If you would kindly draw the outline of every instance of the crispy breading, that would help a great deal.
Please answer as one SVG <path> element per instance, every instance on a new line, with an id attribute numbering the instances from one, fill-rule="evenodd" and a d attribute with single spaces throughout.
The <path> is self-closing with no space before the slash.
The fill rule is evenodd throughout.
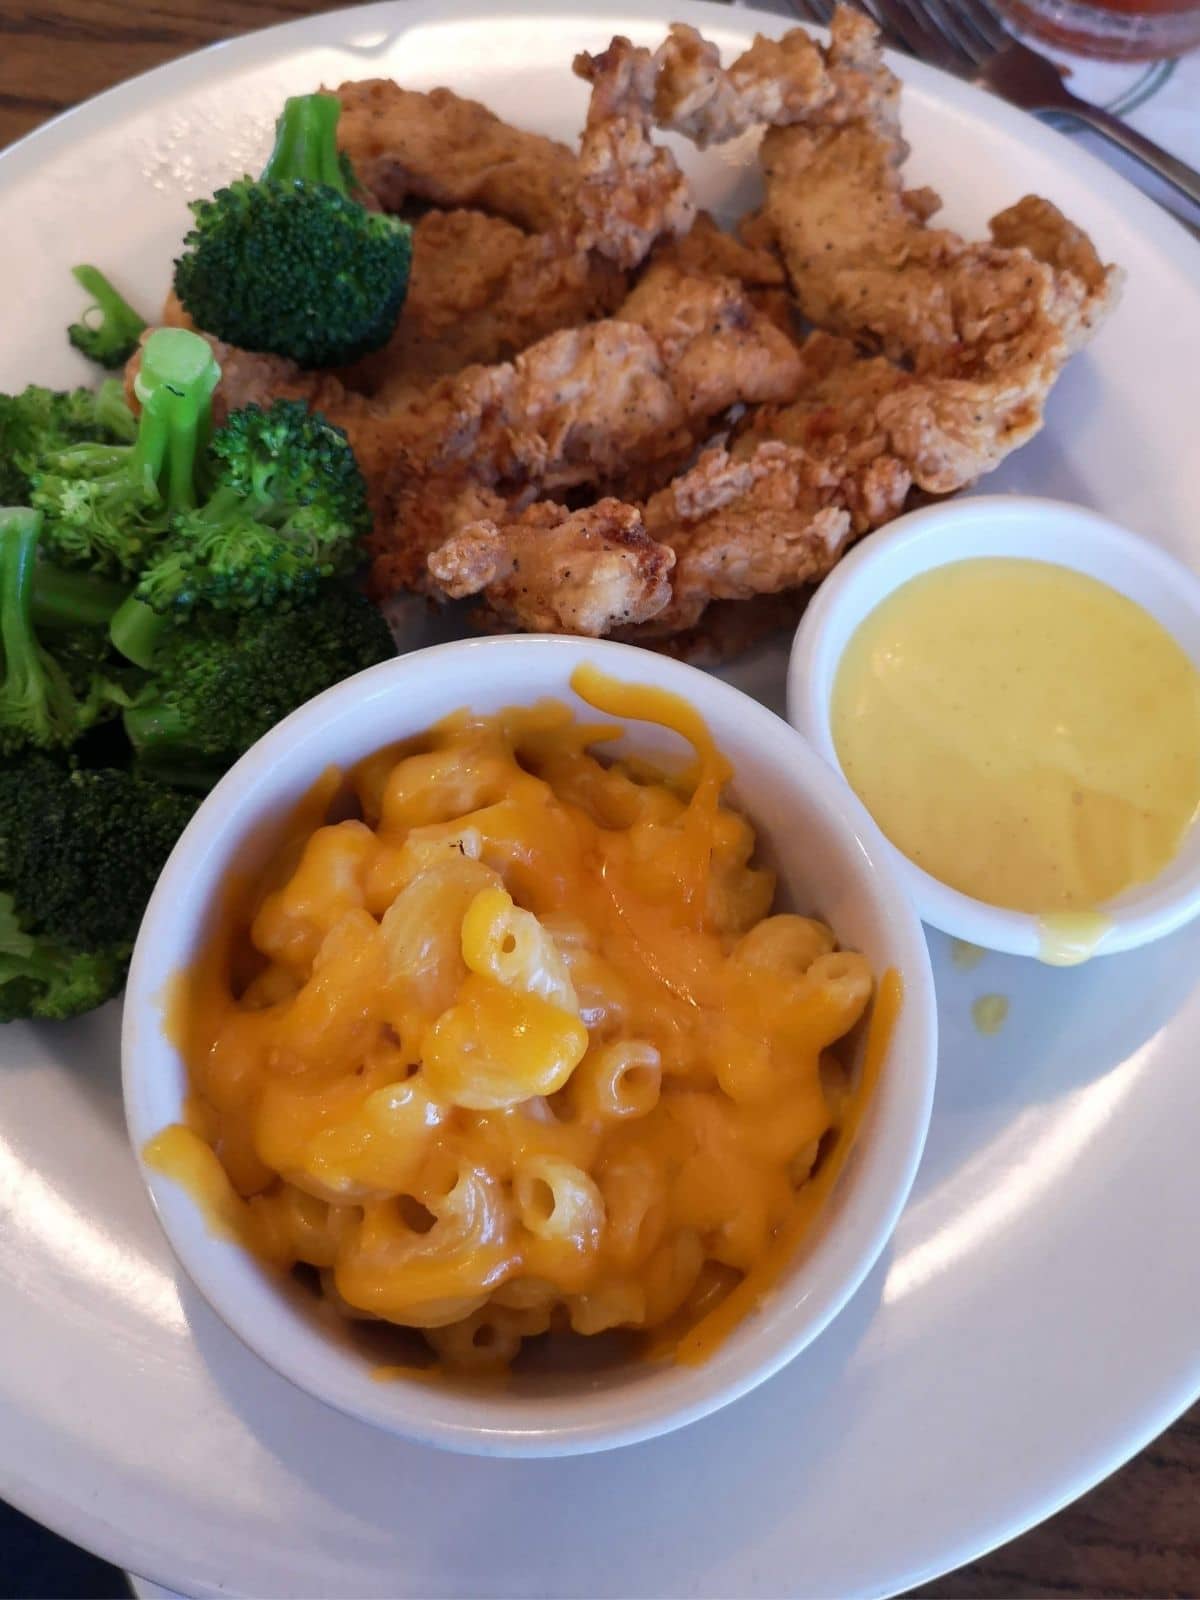
<path id="1" fill-rule="evenodd" d="M 1050 201 L 1030 194 L 991 219 L 988 227 L 995 244 L 1008 249 L 1025 248 L 1038 260 L 1053 269 L 1056 288 L 1054 314 L 1070 353 L 1082 347 L 1115 304 L 1122 278 L 1118 269 L 1103 264 L 1088 234 L 1067 219 Z"/>
<path id="2" fill-rule="evenodd" d="M 1030 196 L 993 220 L 989 243 L 968 243 L 951 231 L 927 226 L 941 202 L 933 190 L 904 190 L 900 171 L 907 152 L 898 125 L 898 82 L 885 65 L 875 25 L 859 13 L 838 8 L 828 50 L 819 49 L 797 29 L 777 43 L 761 39 L 725 72 L 714 49 L 691 29 L 676 27 L 658 53 L 657 117 L 703 144 L 731 136 L 757 121 L 769 124 L 760 151 L 767 191 L 763 214 L 750 225 L 752 242 L 779 246 L 803 314 L 817 326 L 852 339 L 895 366 L 843 363 L 835 392 L 802 395 L 791 415 L 755 422 L 755 437 L 780 436 L 813 445 L 813 430 L 824 428 L 834 456 L 847 429 L 857 438 L 846 497 L 859 531 L 898 509 L 905 472 L 926 490 L 944 494 L 990 470 L 1041 427 L 1045 399 L 1069 354 L 1085 342 L 1115 301 L 1119 274 L 1102 265 L 1088 238 L 1046 201 Z"/>
<path id="3" fill-rule="evenodd" d="M 408 478 L 457 470 L 483 483 L 520 486 L 531 482 L 546 492 L 616 476 L 622 469 L 679 449 L 689 438 L 686 421 L 654 339 L 635 323 L 607 320 L 565 330 L 537 343 L 511 363 L 471 368 L 433 387 L 401 421 L 401 470 Z"/>
<path id="4" fill-rule="evenodd" d="M 586 125 L 581 141 L 572 233 L 580 245 L 593 248 L 629 270 L 643 261 L 658 238 L 686 233 L 696 212 L 691 191 L 672 154 L 651 140 L 657 67 L 652 53 L 616 36 L 605 51 L 595 56 L 582 52 L 574 61 L 574 72 L 592 85 Z"/>
<path id="5" fill-rule="evenodd" d="M 443 594 L 452 599 L 482 593 L 495 622 L 527 631 L 562 632 L 597 637 L 656 616 L 670 600 L 669 572 L 675 560 L 671 551 L 647 536 L 638 508 L 613 499 L 604 499 L 574 513 L 549 501 L 536 504 L 515 519 L 499 525 L 493 520 L 475 521 L 429 556 L 429 571 Z"/>
<path id="6" fill-rule="evenodd" d="M 752 303 L 748 292 L 736 278 L 697 276 L 675 265 L 669 257 L 653 262 L 616 314 L 619 319 L 638 323 L 654 338 L 686 417 L 707 420 L 736 405 L 786 400 L 797 392 L 802 370 L 795 342 Z"/>
<path id="7" fill-rule="evenodd" d="M 949 230 L 927 226 L 940 201 L 931 190 L 905 191 L 900 170 L 908 152 L 895 119 L 895 82 L 873 38 L 862 36 L 856 70 L 864 88 L 857 114 L 848 119 L 819 108 L 794 124 L 769 128 L 759 150 L 767 189 L 764 214 L 784 258 L 803 313 L 822 329 L 845 335 L 925 375 L 992 381 L 998 389 L 1019 386 L 1032 395 L 1048 387 L 1071 348 L 1101 319 L 1115 295 L 1117 273 L 1103 267 L 1087 239 L 1045 201 L 1030 197 L 994 220 L 991 242 L 971 243 Z"/>
<path id="8" fill-rule="evenodd" d="M 383 510 L 366 542 L 366 553 L 370 559 L 369 590 L 380 601 L 404 589 L 423 593 L 432 587 L 427 563 L 431 554 L 457 537 L 465 527 L 487 520 L 503 521 L 520 515 L 521 497 L 507 497 L 454 473 L 407 480 L 392 478 Z"/>
<path id="9" fill-rule="evenodd" d="M 827 50 L 798 27 L 776 40 L 757 35 L 752 46 L 727 69 L 721 67 L 719 50 L 688 25 L 675 23 L 654 57 L 658 71 L 654 114 L 659 125 L 687 136 L 701 148 L 728 140 L 756 126 L 791 125 L 819 116 L 826 126 L 866 117 L 895 120 L 899 84 L 881 65 L 877 30 L 867 17 L 850 7 L 840 6 L 835 14 Z"/>
<path id="10" fill-rule="evenodd" d="M 504 362 L 552 332 L 610 314 L 626 293 L 625 277 L 612 263 L 593 252 L 578 250 L 559 233 L 528 234 L 502 219 L 471 210 L 427 211 L 414 227 L 412 269 L 405 305 L 388 346 L 367 356 L 342 375 L 347 383 L 392 406 L 405 402 L 436 379 L 471 365 Z"/>
<path id="11" fill-rule="evenodd" d="M 710 213 L 702 211 L 697 214 L 691 227 L 684 235 L 659 242 L 652 253 L 651 265 L 667 261 L 690 276 L 735 279 L 749 289 L 786 287 L 787 277 L 780 257 L 768 243 L 757 243 L 721 229 Z"/>
<path id="12" fill-rule="evenodd" d="M 772 129 L 764 137 L 761 153 L 767 188 L 766 213 L 774 229 L 804 314 L 821 328 L 848 336 L 896 361 L 911 362 L 918 371 L 958 375 L 975 368 L 996 368 L 989 352 L 1025 334 L 1039 335 L 1049 362 L 1062 364 L 1064 322 L 1075 318 L 1079 297 L 1075 275 L 1034 259 L 1029 250 L 967 242 L 949 230 L 926 227 L 904 201 L 899 165 L 902 148 L 870 126 L 858 124 L 826 131 L 800 127 Z"/>
<path id="13" fill-rule="evenodd" d="M 737 600 L 780 592 L 821 578 L 834 566 L 851 538 L 851 517 L 839 500 L 840 481 L 836 473 L 801 449 L 774 441 L 761 444 L 749 455 L 737 459 L 721 448 L 704 452 L 695 466 L 647 503 L 644 520 L 648 534 L 675 551 L 671 603 L 654 618 L 653 631 L 676 632 L 696 625 L 710 601 Z"/>
<path id="14" fill-rule="evenodd" d="M 795 344 L 751 304 L 736 280 L 690 277 L 666 260 L 653 265 L 613 318 L 563 330 L 536 343 L 510 363 L 468 369 L 431 387 L 418 404 L 393 417 L 402 473 L 410 477 L 459 470 L 486 484 L 536 485 L 541 493 L 614 479 L 655 461 L 672 459 L 698 441 L 711 418 L 735 404 L 787 399 L 795 392 L 802 370 Z"/>
<path id="15" fill-rule="evenodd" d="M 704 452 L 695 466 L 650 500 L 644 509 L 610 498 L 575 513 L 552 502 L 538 502 L 516 518 L 467 525 L 428 556 L 428 568 L 436 589 L 452 599 L 480 592 L 503 624 L 541 631 L 605 633 L 639 624 L 645 637 L 671 635 L 697 626 L 710 602 L 776 594 L 819 579 L 833 567 L 851 536 L 851 518 L 838 503 L 838 476 L 801 449 L 771 441 L 740 460 L 720 448 Z"/>
<path id="16" fill-rule="evenodd" d="M 829 460 L 848 462 L 847 500 L 859 532 L 878 525 L 901 508 L 899 470 L 925 491 L 944 495 L 966 486 L 994 468 L 1042 427 L 1046 397 L 1070 353 L 1087 339 L 1111 306 L 1120 280 L 1114 269 L 1103 267 L 1090 241 L 1046 201 L 1029 196 L 992 224 L 1012 246 L 959 246 L 938 294 L 929 284 L 906 303 L 923 321 L 920 344 L 909 367 L 885 357 L 862 357 L 849 341 L 816 334 L 802 347 L 805 375 L 793 405 L 754 416 L 746 431 L 756 439 L 776 437 L 797 443 Z M 973 296 L 974 316 L 961 322 L 955 339 L 955 286 L 964 289 L 956 301 L 960 311 Z"/>
<path id="17" fill-rule="evenodd" d="M 404 89 L 389 79 L 346 82 L 335 91 L 342 105 L 337 141 L 351 160 L 360 179 L 387 211 L 400 211 L 411 196 L 444 207 L 472 207 L 503 217 L 531 231 L 550 230 L 561 222 L 577 180 L 576 156 L 565 144 L 508 125 L 481 104 L 441 87 L 426 93 Z"/>

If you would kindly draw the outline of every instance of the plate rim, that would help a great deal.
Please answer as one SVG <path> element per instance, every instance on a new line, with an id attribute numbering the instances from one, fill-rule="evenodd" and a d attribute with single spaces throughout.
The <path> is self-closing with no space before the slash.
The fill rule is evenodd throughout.
<path id="1" fill-rule="evenodd" d="M 287 58 L 291 46 L 303 50 L 336 19 L 336 36 L 319 42 L 337 49 L 354 27 L 381 26 L 395 39 L 424 22 L 473 21 L 485 25 L 536 18 L 600 18 L 611 12 L 613 24 L 669 18 L 673 12 L 704 13 L 713 27 L 727 33 L 760 30 L 776 35 L 802 22 L 796 17 L 708 0 L 651 0 L 633 12 L 613 0 L 593 0 L 582 14 L 574 14 L 563 0 L 445 0 L 410 0 L 401 7 L 392 0 L 372 0 L 340 10 L 321 11 L 213 42 L 134 75 L 55 115 L 0 151 L 0 191 L 37 176 L 38 167 L 78 141 L 101 133 L 132 99 L 148 108 L 173 90 L 213 84 L 227 61 L 235 73 Z M 986 104 L 988 123 L 1053 160 L 1090 188 L 1104 190 L 1119 203 L 1127 226 L 1138 231 L 1162 262 L 1196 283 L 1200 236 L 1071 136 L 937 68 L 889 50 L 889 63 L 904 81 L 946 106 L 979 110 Z M 856 1592 L 892 1594 L 927 1582 L 976 1559 L 1052 1517 L 1134 1457 L 1200 1397 L 1200 1349 L 1189 1372 L 1109 1448 L 1097 1446 L 1085 1455 L 1064 1488 L 1021 1515 L 980 1518 L 977 1528 L 932 1561 L 888 1578 L 885 1586 Z M 151 1553 L 136 1531 L 127 1532 L 82 1505 L 57 1496 L 51 1486 L 24 1480 L 0 1458 L 0 1491 L 12 1505 L 117 1565 L 169 1588 L 169 1579 L 155 1577 L 156 1561 L 140 1561 L 136 1552 Z M 193 1593 L 229 1593 L 204 1586 Z"/>

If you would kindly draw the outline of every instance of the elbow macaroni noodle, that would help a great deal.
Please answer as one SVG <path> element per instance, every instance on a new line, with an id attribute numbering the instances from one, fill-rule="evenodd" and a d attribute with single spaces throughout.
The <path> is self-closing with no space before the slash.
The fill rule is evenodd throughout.
<path id="1" fill-rule="evenodd" d="M 864 957 L 838 948 L 832 930 L 811 918 L 770 912 L 775 880 L 753 862 L 754 830 L 720 799 L 729 772 L 697 714 L 676 698 L 579 674 L 578 691 L 601 709 L 667 724 L 693 743 L 692 768 L 675 777 L 592 753 L 620 730 L 581 724 L 554 702 L 483 718 L 461 711 L 403 749 L 374 756 L 352 775 L 361 819 L 311 825 L 249 917 L 230 917 L 188 979 L 182 1009 L 193 1092 L 192 1127 L 215 1153 L 227 1181 L 221 1211 L 261 1255 L 283 1266 L 309 1263 L 338 1311 L 418 1327 L 446 1368 L 475 1369 L 507 1365 L 525 1340 L 556 1328 L 579 1333 L 690 1326 L 793 1232 L 826 1135 L 842 1126 L 852 1094 L 835 1047 L 866 1011 L 874 985 Z"/>

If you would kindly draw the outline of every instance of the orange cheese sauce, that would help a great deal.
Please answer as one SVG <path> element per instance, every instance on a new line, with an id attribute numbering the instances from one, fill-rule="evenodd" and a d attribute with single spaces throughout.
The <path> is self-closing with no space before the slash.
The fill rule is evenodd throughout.
<path id="1" fill-rule="evenodd" d="M 503 1370 L 529 1341 L 550 1332 L 652 1331 L 650 1350 L 701 1360 L 784 1270 L 838 1177 L 871 1093 L 901 994 L 895 974 L 883 978 L 857 1076 L 841 1043 L 867 1012 L 875 984 L 866 963 L 816 919 L 772 912 L 774 876 L 754 863 L 754 829 L 721 799 L 730 770 L 694 709 L 676 697 L 579 669 L 572 687 L 605 715 L 657 722 L 687 739 L 694 758 L 675 775 L 597 755 L 622 729 L 581 722 L 551 701 L 482 718 L 465 710 L 342 776 L 330 772 L 281 829 L 281 844 L 261 877 L 229 882 L 201 955 L 166 996 L 166 1026 L 186 1059 L 192 1087 L 187 1126 L 167 1129 L 146 1147 L 146 1161 L 189 1187 L 217 1226 L 278 1267 L 314 1268 L 326 1299 L 347 1316 L 418 1328 L 446 1371 Z"/>

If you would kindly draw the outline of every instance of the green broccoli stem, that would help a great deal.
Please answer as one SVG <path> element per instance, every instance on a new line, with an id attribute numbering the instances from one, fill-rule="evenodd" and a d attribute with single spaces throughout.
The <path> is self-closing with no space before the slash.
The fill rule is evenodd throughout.
<path id="1" fill-rule="evenodd" d="M 159 701 L 130 706 L 121 714 L 124 730 L 135 751 L 135 770 L 139 776 L 173 788 L 205 793 L 214 786 L 230 763 L 219 761 L 197 749 L 189 741 L 188 730 L 180 713 L 169 704 Z"/>
<path id="2" fill-rule="evenodd" d="M 187 722 L 177 707 L 163 700 L 139 703 L 125 709 L 122 718 L 126 734 L 137 755 L 138 768 L 146 776 L 179 788 L 206 791 L 213 786 L 229 762 L 219 763 L 191 745 Z"/>
<path id="3" fill-rule="evenodd" d="M 90 359 L 107 368 L 121 366 L 132 352 L 146 326 L 145 321 L 96 267 L 89 265 L 80 265 L 71 269 L 75 279 L 92 298 L 93 303 L 86 309 L 80 321 L 68 327 L 68 336 L 71 343 Z M 100 322 L 88 321 L 93 312 L 100 312 Z"/>
<path id="4" fill-rule="evenodd" d="M 173 626 L 172 617 L 156 611 L 134 595 L 129 595 L 113 613 L 109 627 L 109 634 L 114 647 L 132 663 L 147 670 L 152 666 L 155 654 L 165 635 Z"/>
<path id="5" fill-rule="evenodd" d="M 33 702 L 39 694 L 44 676 L 41 670 L 32 615 L 33 577 L 42 522 L 41 512 L 24 508 L 0 508 L 0 644 L 3 654 L 5 692 L 19 702 Z"/>
<path id="6" fill-rule="evenodd" d="M 126 585 L 91 574 L 66 570 L 40 561 L 34 568 L 31 607 L 34 628 L 64 629 L 108 627 L 115 612 L 131 593 Z"/>
<path id="7" fill-rule="evenodd" d="M 122 443 L 131 444 L 137 439 L 137 422 L 126 400 L 124 384 L 117 378 L 104 379 L 95 392 L 94 403 L 94 413 L 96 426 Z"/>
<path id="8" fill-rule="evenodd" d="M 299 180 L 326 185 L 347 196 L 349 191 L 336 142 L 336 133 L 341 107 L 337 97 L 329 94 L 316 93 L 288 98 L 277 122 L 275 145 L 262 174 L 262 179 L 286 182 Z"/>
<path id="9" fill-rule="evenodd" d="M 143 347 L 141 364 L 133 386 L 141 408 L 134 463 L 148 485 L 155 486 L 173 513 L 194 508 L 197 502 L 196 476 L 211 428 L 211 400 L 221 373 L 208 341 L 187 329 L 168 328 L 156 330 Z"/>

